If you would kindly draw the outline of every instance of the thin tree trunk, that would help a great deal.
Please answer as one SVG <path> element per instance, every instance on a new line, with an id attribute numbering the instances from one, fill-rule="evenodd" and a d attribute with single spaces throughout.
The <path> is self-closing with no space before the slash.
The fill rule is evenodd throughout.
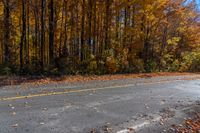
<path id="1" fill-rule="evenodd" d="M 5 4 L 4 5 L 4 62 L 5 64 L 9 64 L 10 59 L 9 54 L 10 56 L 9 51 L 10 33 L 10 5 L 9 7 L 10 0 L 6 0 Z"/>
<path id="2" fill-rule="evenodd" d="M 62 32 L 63 26 L 64 17 L 64 13 L 65 5 L 64 7 L 65 1 L 66 0 L 63 0 L 62 14 L 61 20 L 61 24 L 60 37 L 59 50 L 59 56 L 60 58 L 62 54 L 63 56 L 62 48 L 63 50 L 62 46 L 62 43 L 63 31 Z"/>
<path id="3" fill-rule="evenodd" d="M 96 34 L 97 36 L 96 31 L 97 33 L 96 28 L 96 22 L 97 24 L 96 19 L 96 9 L 97 11 L 96 4 L 96 0 L 92 0 L 94 1 L 94 10 L 93 17 L 94 15 L 93 22 L 93 54 L 96 55 Z"/>
<path id="4" fill-rule="evenodd" d="M 26 0 L 22 0 L 22 32 L 21 36 L 20 49 L 20 71 L 22 72 L 24 68 L 24 46 L 26 46 Z"/>
<path id="5" fill-rule="evenodd" d="M 39 33 L 38 35 L 39 27 L 39 22 L 38 13 L 38 9 L 36 5 L 34 8 L 34 15 L 35 19 L 34 17 L 35 24 L 35 28 L 34 26 L 35 30 L 34 33 L 35 31 L 35 36 L 33 42 L 34 55 L 35 61 L 34 60 L 35 64 L 38 59 L 38 52 L 39 54 L 38 49 L 38 45 Z"/>
<path id="6" fill-rule="evenodd" d="M 111 4 L 110 6 L 110 0 L 106 0 L 106 9 L 105 24 L 105 49 L 107 49 L 111 46 L 108 45 L 110 45 L 109 36 L 110 22 L 109 24 L 110 18 L 110 8 Z"/>
<path id="7" fill-rule="evenodd" d="M 29 40 L 30 33 L 30 15 L 29 17 L 30 13 L 30 4 L 28 0 L 27 5 L 27 23 L 28 27 L 27 31 L 28 29 L 27 34 L 27 47 L 26 60 L 26 65 L 29 65 L 29 61 L 31 60 L 29 58 L 30 54 L 29 56 L 30 50 L 29 52 L 30 48 L 30 38 Z"/>
<path id="8" fill-rule="evenodd" d="M 68 16 L 67 12 L 68 14 L 67 9 L 67 1 L 63 0 L 65 1 L 64 5 L 65 9 L 65 16 L 64 29 L 64 35 L 65 33 L 64 40 L 64 47 L 63 49 L 64 53 L 63 51 L 64 56 L 67 56 L 68 54 L 67 41 L 67 16 Z"/>
<path id="9" fill-rule="evenodd" d="M 92 54 L 92 41 L 91 43 L 92 39 L 91 41 L 92 31 L 92 1 L 90 0 L 88 0 L 88 42 L 89 48 Z"/>
<path id="10" fill-rule="evenodd" d="M 53 65 L 54 57 L 54 1 L 52 0 L 50 0 L 49 7 L 49 54 L 50 64 Z"/>
<path id="11" fill-rule="evenodd" d="M 81 26 L 81 61 L 83 61 L 83 57 L 84 45 L 85 41 L 84 37 L 85 31 L 84 33 L 85 27 L 85 0 L 82 0 L 82 13 Z"/>
<path id="12" fill-rule="evenodd" d="M 40 40 L 41 38 L 40 42 L 41 40 L 40 47 L 40 51 L 41 54 L 40 57 L 41 55 L 40 60 L 41 58 L 40 62 L 41 68 L 43 71 L 44 67 L 44 56 L 45 48 L 44 50 L 45 46 L 45 17 L 44 19 L 45 15 L 45 10 L 46 0 L 41 0 L 41 36 Z"/>

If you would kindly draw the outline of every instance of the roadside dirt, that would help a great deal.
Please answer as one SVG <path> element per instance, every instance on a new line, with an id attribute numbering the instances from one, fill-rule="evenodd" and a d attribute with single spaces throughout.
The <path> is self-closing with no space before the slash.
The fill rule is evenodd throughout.
<path id="1" fill-rule="evenodd" d="M 148 78 L 162 76 L 177 76 L 198 75 L 195 73 L 182 73 L 174 72 L 176 73 L 164 72 L 161 72 L 157 73 L 150 73 L 132 74 L 125 74 L 107 75 L 100 75 L 102 76 L 96 75 L 82 75 L 68 76 L 54 77 L 50 77 L 38 76 L 40 77 L 32 76 L 21 77 L 19 76 L 10 76 L 12 77 L 2 76 L 0 78 L 0 86 L 14 85 L 27 84 L 33 84 L 38 85 L 52 83 L 57 82 L 86 82 L 94 80 L 100 80 L 104 81 L 109 80 L 113 80 L 129 78 Z"/>

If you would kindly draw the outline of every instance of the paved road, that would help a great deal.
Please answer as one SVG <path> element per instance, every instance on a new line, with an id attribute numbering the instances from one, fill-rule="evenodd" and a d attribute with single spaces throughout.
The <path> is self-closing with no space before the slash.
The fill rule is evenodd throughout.
<path id="1" fill-rule="evenodd" d="M 188 117 L 187 113 L 193 111 L 200 111 L 200 105 L 198 101 L 200 98 L 200 75 L 194 76 L 161 77 L 153 78 L 148 78 L 126 79 L 107 81 L 91 81 L 86 83 L 82 82 L 76 83 L 53 83 L 46 85 L 28 85 L 8 86 L 0 88 L 0 133 L 105 133 L 127 133 L 135 131 L 139 133 L 153 133 L 167 131 L 168 133 L 169 126 L 174 123 L 177 123 L 183 120 L 183 118 Z"/>

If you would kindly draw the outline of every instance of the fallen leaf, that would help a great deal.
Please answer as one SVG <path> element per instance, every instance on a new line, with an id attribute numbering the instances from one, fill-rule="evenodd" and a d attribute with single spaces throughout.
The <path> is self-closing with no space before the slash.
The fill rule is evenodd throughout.
<path id="1" fill-rule="evenodd" d="M 16 112 L 12 112 L 12 115 L 16 115 Z"/>
<path id="2" fill-rule="evenodd" d="M 134 129 L 132 128 L 128 128 L 129 131 L 134 131 Z"/>
<path id="3" fill-rule="evenodd" d="M 14 125 L 11 126 L 15 128 L 18 127 L 18 124 L 14 124 Z"/>

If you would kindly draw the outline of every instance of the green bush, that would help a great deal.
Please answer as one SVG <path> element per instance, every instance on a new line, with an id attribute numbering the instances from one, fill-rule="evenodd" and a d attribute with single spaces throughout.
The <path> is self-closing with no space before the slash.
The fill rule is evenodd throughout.
<path id="1" fill-rule="evenodd" d="M 97 61 L 96 60 L 92 60 L 91 62 L 90 60 L 88 67 L 87 65 L 87 70 L 90 71 L 88 72 L 92 74 L 93 72 L 94 74 L 97 69 Z"/>
<path id="2" fill-rule="evenodd" d="M 180 67 L 180 69 L 178 70 L 183 71 L 191 71 L 193 72 L 198 71 L 199 73 L 200 69 L 200 52 L 190 52 L 192 53 L 187 52 L 183 54 L 182 64 L 181 62 Z"/>
<path id="3" fill-rule="evenodd" d="M 180 67 L 180 63 L 178 59 L 175 59 L 172 63 L 168 71 L 174 71 L 172 72 L 176 71 L 179 71 Z"/>
<path id="4" fill-rule="evenodd" d="M 11 68 L 7 66 L 1 65 L 0 68 L 0 75 L 7 75 L 7 76 L 12 74 L 13 73 Z"/>
<path id="5" fill-rule="evenodd" d="M 146 65 L 146 70 L 144 71 L 149 72 L 156 72 L 157 70 L 157 62 L 153 60 L 149 60 Z"/>

